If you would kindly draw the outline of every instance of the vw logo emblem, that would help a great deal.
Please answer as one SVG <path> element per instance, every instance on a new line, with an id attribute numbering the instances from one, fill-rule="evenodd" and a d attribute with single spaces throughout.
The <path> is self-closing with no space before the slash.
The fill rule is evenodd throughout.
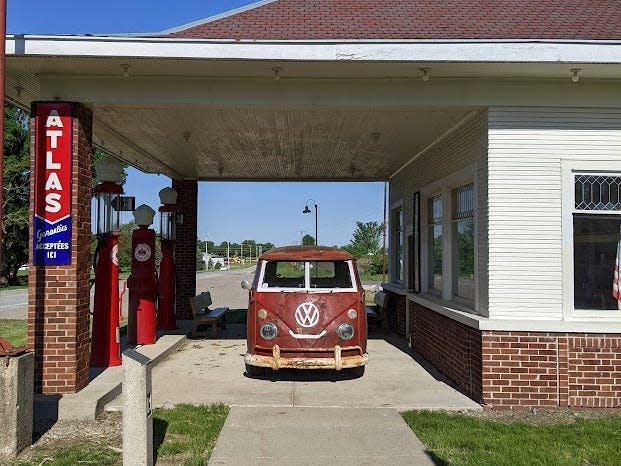
<path id="1" fill-rule="evenodd" d="M 299 305 L 296 310 L 295 313 L 296 322 L 301 326 L 307 328 L 314 327 L 318 323 L 320 315 L 319 310 L 314 304 L 310 302 L 306 302 Z"/>

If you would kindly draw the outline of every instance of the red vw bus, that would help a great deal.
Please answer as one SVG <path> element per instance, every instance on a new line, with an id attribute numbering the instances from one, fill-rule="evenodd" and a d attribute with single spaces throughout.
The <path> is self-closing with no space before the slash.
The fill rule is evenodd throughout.
<path id="1" fill-rule="evenodd" d="M 355 376 L 361 376 L 368 361 L 367 348 L 367 326 L 364 291 L 360 283 L 355 260 L 351 254 L 335 248 L 316 246 L 289 246 L 269 250 L 259 259 L 253 283 L 242 282 L 242 287 L 249 289 L 249 302 L 247 326 L 247 352 L 245 356 L 246 372 L 251 376 L 261 375 L 267 367 L 276 370 L 283 368 L 310 369 L 350 369 Z"/>

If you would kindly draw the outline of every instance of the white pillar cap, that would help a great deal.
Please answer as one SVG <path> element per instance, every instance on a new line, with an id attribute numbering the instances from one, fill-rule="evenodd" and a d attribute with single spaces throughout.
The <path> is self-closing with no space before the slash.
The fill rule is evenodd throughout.
<path id="1" fill-rule="evenodd" d="M 155 212 L 152 208 L 145 204 L 138 206 L 133 213 L 134 218 L 137 225 L 142 226 L 147 226 L 152 225 Z"/>
<path id="2" fill-rule="evenodd" d="M 98 183 L 109 182 L 120 184 L 123 177 L 123 166 L 121 162 L 111 157 L 106 157 L 97 161 L 95 165 L 95 170 Z"/>
<path id="3" fill-rule="evenodd" d="M 177 198 L 178 194 L 176 190 L 172 188 L 169 187 L 161 189 L 159 193 L 160 200 L 163 205 L 177 205 Z"/>

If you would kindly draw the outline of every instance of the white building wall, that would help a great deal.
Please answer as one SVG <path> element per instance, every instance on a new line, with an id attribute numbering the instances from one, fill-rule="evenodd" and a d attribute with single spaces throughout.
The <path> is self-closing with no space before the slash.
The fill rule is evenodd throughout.
<path id="1" fill-rule="evenodd" d="M 489 111 L 489 140 L 488 163 L 489 191 L 489 317 L 493 319 L 532 320 L 563 320 L 563 280 L 573 280 L 572 276 L 563 275 L 562 258 L 562 162 L 568 160 L 592 160 L 613 161 L 609 169 L 621 169 L 621 109 L 585 108 L 491 107 Z"/>
<path id="2" fill-rule="evenodd" d="M 403 244 L 407 246 L 407 235 L 413 232 L 413 202 L 414 192 L 422 191 L 421 206 L 421 229 L 422 237 L 421 246 L 423 289 L 425 289 L 427 260 L 426 245 L 427 202 L 429 196 L 448 190 L 459 187 L 461 182 L 451 186 L 451 176 L 457 174 L 459 180 L 474 181 L 477 200 L 476 225 L 476 242 L 477 296 L 474 312 L 480 315 L 487 314 L 487 132 L 488 117 L 486 110 L 476 110 L 423 152 L 417 155 L 400 171 L 390 179 L 389 206 L 395 206 L 402 202 L 404 215 L 404 233 Z M 404 251 L 404 263 L 409 263 L 407 247 Z M 403 281 L 407 284 L 407 275 Z"/>

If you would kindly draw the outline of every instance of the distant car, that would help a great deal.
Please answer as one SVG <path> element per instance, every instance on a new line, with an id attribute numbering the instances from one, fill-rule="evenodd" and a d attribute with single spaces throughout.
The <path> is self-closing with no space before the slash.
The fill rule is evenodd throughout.
<path id="1" fill-rule="evenodd" d="M 283 368 L 351 370 L 355 376 L 361 376 L 368 361 L 367 346 L 367 325 L 364 292 L 360 282 L 354 257 L 350 254 L 336 248 L 316 246 L 290 246 L 272 249 L 261 256 L 258 262 L 253 283 L 242 282 L 242 287 L 249 289 L 249 303 L 247 325 L 247 352 L 245 356 L 246 372 L 252 376 L 261 375 L 267 367 L 276 370 Z"/>
<path id="2" fill-rule="evenodd" d="M 223 266 L 218 270 L 223 271 L 227 271 L 229 270 L 228 266 Z"/>

